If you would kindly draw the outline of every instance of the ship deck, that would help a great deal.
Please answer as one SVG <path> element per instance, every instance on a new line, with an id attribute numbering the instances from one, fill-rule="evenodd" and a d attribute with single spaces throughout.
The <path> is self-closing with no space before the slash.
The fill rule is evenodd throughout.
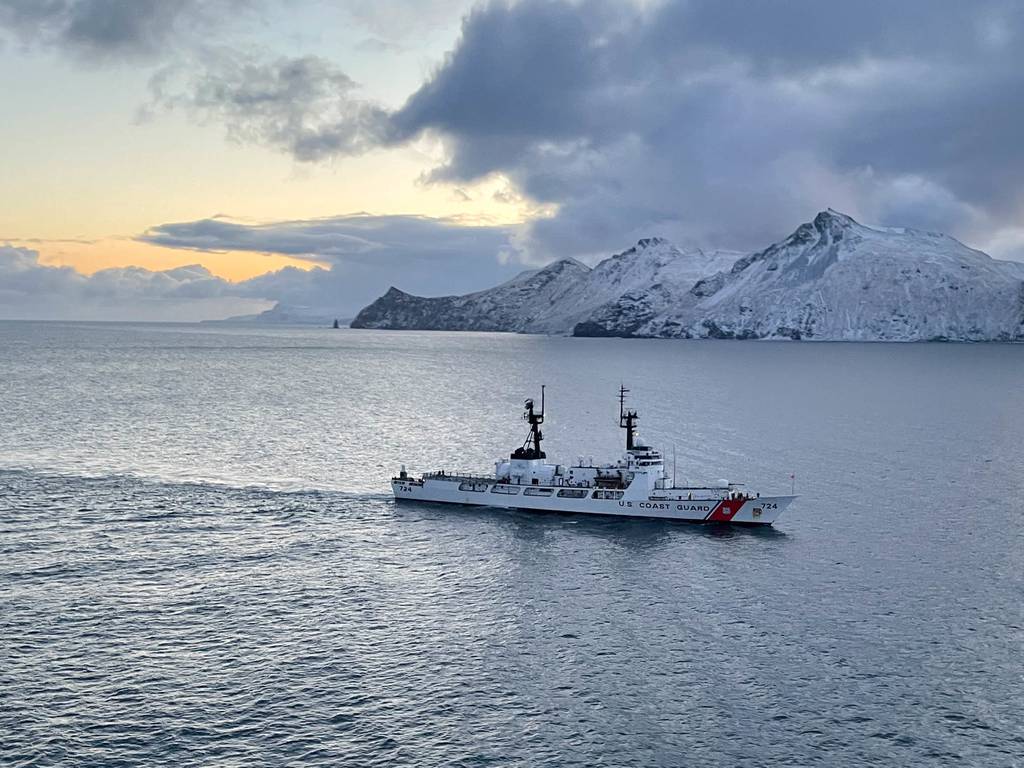
<path id="1" fill-rule="evenodd" d="M 627 486 L 619 486 L 615 488 L 603 483 L 594 483 L 572 484 L 568 483 L 548 484 L 536 484 L 514 483 L 486 475 L 465 471 L 440 470 L 421 474 L 420 481 L 432 480 L 457 483 L 471 483 L 492 486 L 507 486 L 511 488 L 550 488 L 554 489 L 575 488 L 590 490 L 625 490 Z M 742 493 L 734 483 L 727 486 L 674 486 L 655 490 L 647 497 L 653 501 L 683 501 L 699 499 L 757 498 L 758 496 Z M 393 477 L 392 482 L 416 480 L 415 478 L 407 478 Z"/>

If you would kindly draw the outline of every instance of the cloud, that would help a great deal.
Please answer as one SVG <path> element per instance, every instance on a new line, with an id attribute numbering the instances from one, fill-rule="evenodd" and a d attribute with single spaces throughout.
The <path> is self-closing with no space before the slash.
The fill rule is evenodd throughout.
<path id="1" fill-rule="evenodd" d="M 267 298 L 217 277 L 199 264 L 163 271 L 152 271 L 136 267 L 106 269 L 87 276 L 69 267 L 57 267 L 40 264 L 38 251 L 0 244 L 0 317 L 19 319 L 134 320 L 199 320 L 262 311 L 272 304 Z"/>
<path id="2" fill-rule="evenodd" d="M 354 214 L 327 218 L 266 223 L 247 223 L 218 218 L 159 225 L 140 235 L 138 240 L 163 247 L 201 252 L 222 251 L 282 254 L 326 265 L 306 270 L 289 267 L 240 282 L 226 281 L 197 264 L 159 272 L 133 267 L 101 270 L 87 277 L 71 268 L 41 265 L 37 250 L 0 245 L 0 317 L 25 318 L 195 320 L 258 312 L 278 302 L 307 315 L 350 317 L 392 285 L 424 295 L 444 295 L 482 289 L 522 271 L 523 265 L 514 244 L 517 228 L 474 224 L 455 218 Z"/>
<path id="3" fill-rule="evenodd" d="M 768 243 L 828 204 L 878 223 L 944 229 L 974 242 L 1019 220 L 1024 204 L 1024 144 L 1017 139 L 1024 111 L 1024 5 L 996 0 L 908 0 L 895 4 L 882 0 L 850 4 L 797 0 L 784 3 L 751 3 L 740 0 L 673 0 L 627 3 L 610 0 L 525 0 L 482 4 L 466 16 L 455 47 L 399 109 L 389 110 L 359 97 L 355 83 L 330 63 L 319 58 L 215 61 L 164 103 L 186 106 L 205 120 L 223 120 L 233 138 L 261 143 L 305 161 L 318 161 L 412 141 L 425 134 L 442 138 L 448 160 L 425 174 L 426 181 L 460 186 L 498 173 L 510 181 L 512 192 L 556 213 L 535 219 L 518 240 L 534 259 L 604 254 L 641 235 L 662 234 L 684 243 L 748 249 Z M 372 4 L 352 11 L 372 26 L 400 6 Z"/>
<path id="4" fill-rule="evenodd" d="M 160 71 L 151 79 L 152 102 L 146 110 L 183 108 L 201 120 L 221 122 L 226 126 L 229 137 L 236 141 L 258 143 L 289 153 L 301 161 L 317 161 L 334 156 L 360 153 L 386 142 L 389 129 L 387 113 L 382 107 L 357 96 L 358 85 L 324 58 L 312 56 L 261 61 L 248 54 L 223 49 L 220 53 L 204 55 L 200 68 L 169 67 Z"/>
<path id="5" fill-rule="evenodd" d="M 355 49 L 361 52 L 375 54 L 403 53 L 406 49 L 403 45 L 376 37 L 369 37 L 363 39 L 355 45 Z"/>
<path id="6" fill-rule="evenodd" d="M 231 19 L 253 2 L 246 0 L 0 0 L 0 30 L 6 30 L 16 38 L 29 45 L 53 47 L 92 60 L 153 57 L 195 36 L 208 34 L 210 29 Z"/>
<path id="7" fill-rule="evenodd" d="M 457 21 L 473 4 L 474 0 L 347 0 L 343 7 L 355 24 L 367 28 L 379 37 L 391 41 L 423 35 L 433 29 L 450 24 L 453 19 Z"/>
<path id="8" fill-rule="evenodd" d="M 402 215 L 374 216 L 366 213 L 325 218 L 256 224 L 232 221 L 218 218 L 160 225 L 145 232 L 139 239 L 158 246 L 203 251 L 226 251 L 280 254 L 331 265 L 329 269 L 286 269 L 238 284 L 243 295 L 270 296 L 289 304 L 330 308 L 342 314 L 353 313 L 382 293 L 390 284 L 425 295 L 441 295 L 482 289 L 524 268 L 514 243 L 519 228 L 470 224 L 460 219 Z"/>
<path id="9" fill-rule="evenodd" d="M 323 218 L 262 223 L 248 223 L 216 218 L 154 226 L 138 237 L 142 241 L 166 247 L 213 251 L 244 251 L 282 254 L 322 262 L 326 261 L 338 264 L 364 263 L 374 265 L 397 265 L 417 262 L 429 264 L 464 258 L 494 259 L 500 250 L 511 250 L 510 240 L 517 230 L 514 226 L 474 225 L 457 217 L 441 218 L 411 215 L 375 215 L 360 213 Z"/>
<path id="10" fill-rule="evenodd" d="M 92 61 L 111 62 L 121 60 L 157 59 L 168 53 L 213 46 L 225 28 L 238 25 L 238 21 L 255 19 L 277 26 L 282 18 L 302 24 L 315 24 L 324 30 L 336 25 L 365 29 L 369 35 L 355 45 L 357 51 L 381 54 L 407 53 L 412 42 L 458 22 L 475 0 L 347 0 L 343 3 L 324 3 L 319 0 L 0 0 L 0 44 L 6 35 L 32 47 L 52 49 Z"/>

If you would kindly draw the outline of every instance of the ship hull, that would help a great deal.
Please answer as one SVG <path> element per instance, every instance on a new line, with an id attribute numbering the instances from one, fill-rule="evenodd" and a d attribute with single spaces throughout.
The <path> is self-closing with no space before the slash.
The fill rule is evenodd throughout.
<path id="1" fill-rule="evenodd" d="M 632 497 L 628 494 L 620 494 L 622 498 L 595 498 L 595 489 L 587 489 L 581 499 L 557 495 L 570 489 L 506 485 L 489 482 L 460 482 L 453 480 L 427 479 L 420 480 L 395 478 L 392 483 L 396 501 L 416 501 L 534 511 L 637 518 L 649 518 L 701 523 L 757 525 L 772 525 L 796 497 L 786 496 L 748 498 L 673 498 L 671 493 L 661 496 Z"/>

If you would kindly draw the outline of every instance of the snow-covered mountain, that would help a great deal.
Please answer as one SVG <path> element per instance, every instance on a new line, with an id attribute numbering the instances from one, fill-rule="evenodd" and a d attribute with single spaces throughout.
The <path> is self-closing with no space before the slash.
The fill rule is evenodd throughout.
<path id="1" fill-rule="evenodd" d="M 591 268 L 567 259 L 537 271 L 523 274 L 498 287 L 468 295 L 427 299 L 393 289 L 361 312 L 352 327 L 490 330 L 581 335 L 701 338 L 777 338 L 835 340 L 1024 340 L 1024 264 L 995 260 L 945 235 L 906 229 L 868 227 L 830 209 L 800 227 L 790 237 L 756 253 L 681 251 L 662 239 L 647 239 Z"/>
<path id="2" fill-rule="evenodd" d="M 570 323 L 568 329 L 608 306 L 616 304 L 621 298 L 640 291 L 648 293 L 653 297 L 662 295 L 669 297 L 686 291 L 703 277 L 729 267 L 744 254 L 733 251 L 681 250 L 663 238 L 646 238 L 640 240 L 634 247 L 601 261 L 587 276 L 586 280 L 573 295 L 575 301 L 561 308 L 562 318 Z"/>
<path id="3" fill-rule="evenodd" d="M 675 296 L 667 311 L 649 312 L 652 291 L 621 299 L 615 307 L 607 307 L 575 328 L 578 335 L 622 335 L 662 337 L 767 338 L 912 341 L 935 340 L 1024 340 L 1024 264 L 996 260 L 943 234 L 905 229 L 867 227 L 840 213 L 828 209 L 781 242 L 736 261 L 732 267 L 698 281 L 688 292 Z"/>
<path id="4" fill-rule="evenodd" d="M 592 269 L 572 259 L 558 261 L 540 270 L 524 272 L 511 280 L 493 288 L 461 296 L 427 298 L 411 295 L 393 287 L 383 296 L 360 312 L 351 324 L 355 328 L 389 328 L 393 329 L 507 331 L 531 333 L 569 334 L 578 323 L 625 293 L 658 285 L 672 286 L 674 290 L 684 292 L 701 277 L 727 267 L 741 254 L 734 252 L 681 251 L 663 238 L 647 238 L 639 241 L 636 246 L 604 260 Z"/>

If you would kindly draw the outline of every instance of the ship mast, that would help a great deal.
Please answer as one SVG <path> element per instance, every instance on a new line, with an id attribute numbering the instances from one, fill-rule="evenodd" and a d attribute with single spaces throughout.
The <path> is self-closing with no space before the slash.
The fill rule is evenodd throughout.
<path id="1" fill-rule="evenodd" d="M 626 410 L 625 405 L 626 394 L 630 391 L 620 384 L 620 391 L 619 395 L 620 405 L 620 428 L 626 429 L 626 446 L 627 450 L 633 450 L 635 446 L 635 440 L 636 422 L 638 419 L 637 411 L 633 410 Z"/>
<path id="2" fill-rule="evenodd" d="M 513 452 L 512 458 L 519 459 L 541 459 L 546 458 L 546 454 L 542 451 L 541 446 L 543 436 L 540 426 L 544 420 L 545 385 L 541 385 L 541 402 L 539 412 L 535 411 L 535 404 L 532 398 L 525 400 L 525 412 L 523 418 L 530 423 L 530 432 L 522 447 Z"/>

